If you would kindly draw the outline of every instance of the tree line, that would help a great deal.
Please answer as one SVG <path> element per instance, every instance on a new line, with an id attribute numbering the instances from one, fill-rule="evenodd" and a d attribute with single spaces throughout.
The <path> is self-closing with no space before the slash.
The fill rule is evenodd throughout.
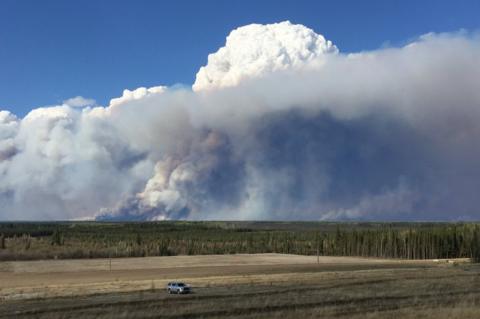
<path id="1" fill-rule="evenodd" d="M 134 257 L 147 256 L 253 253 L 280 253 L 329 256 L 354 256 L 411 259 L 470 258 L 480 262 L 480 225 L 475 223 L 452 224 L 446 223 L 391 223 L 387 224 L 371 223 L 317 223 L 313 225 L 293 224 L 290 230 L 288 223 L 276 223 L 208 222 L 160 222 L 156 223 L 58 223 L 0 224 L 0 260 L 67 258 Z"/>

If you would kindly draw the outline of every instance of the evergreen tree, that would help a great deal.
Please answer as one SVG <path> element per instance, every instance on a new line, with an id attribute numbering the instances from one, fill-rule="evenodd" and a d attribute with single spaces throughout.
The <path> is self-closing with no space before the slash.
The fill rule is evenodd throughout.
<path id="1" fill-rule="evenodd" d="M 64 237 L 62 232 L 57 228 L 56 228 L 51 237 L 51 245 L 55 245 L 62 246 L 64 243 Z"/>
<path id="2" fill-rule="evenodd" d="M 3 233 L 0 236 L 0 249 L 4 249 L 6 248 L 5 241 L 5 237 Z"/>

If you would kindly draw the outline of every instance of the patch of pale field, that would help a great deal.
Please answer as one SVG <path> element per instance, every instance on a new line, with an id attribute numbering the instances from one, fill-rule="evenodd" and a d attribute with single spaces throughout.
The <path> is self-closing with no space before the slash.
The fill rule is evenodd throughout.
<path id="1" fill-rule="evenodd" d="M 376 258 L 342 257 L 337 257 L 323 256 L 319 257 L 287 254 L 243 254 L 221 255 L 177 256 L 152 257 L 97 259 L 50 260 L 30 261 L 18 261 L 0 262 L 0 272 L 29 273 L 75 272 L 84 271 L 107 270 L 127 270 L 150 269 L 181 267 L 201 267 L 224 266 L 257 265 L 274 265 L 315 264 L 318 262 L 321 264 L 360 264 L 383 263 L 406 263 L 433 262 L 431 261 L 412 261 Z"/>

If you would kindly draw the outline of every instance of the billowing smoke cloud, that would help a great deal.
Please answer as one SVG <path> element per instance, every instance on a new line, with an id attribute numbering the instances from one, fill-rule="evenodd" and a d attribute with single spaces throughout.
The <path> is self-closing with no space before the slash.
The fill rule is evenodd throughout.
<path id="1" fill-rule="evenodd" d="M 273 71 L 289 69 L 293 67 L 298 68 L 314 61 L 317 63 L 322 61 L 322 55 L 338 53 L 338 49 L 321 35 L 317 34 L 312 30 L 301 25 L 294 25 L 287 21 L 275 24 L 265 25 L 253 24 L 236 29 L 226 38 L 226 45 L 208 56 L 208 64 L 200 68 L 193 86 L 193 90 L 198 91 L 214 88 L 234 86 L 245 79 L 258 77 Z"/>
<path id="2" fill-rule="evenodd" d="M 227 39 L 226 46 L 209 56 L 208 64 L 199 70 L 193 89 L 159 87 L 125 90 L 123 96 L 112 100 L 108 107 L 96 106 L 94 101 L 77 97 L 57 106 L 34 109 L 22 120 L 6 111 L 0 111 L 0 219 L 76 219 L 85 218 L 151 220 L 172 219 L 410 219 L 433 220 L 480 219 L 480 157 L 480 38 L 468 33 L 428 34 L 403 47 L 350 54 L 341 54 L 333 44 L 304 26 L 284 22 L 279 24 L 246 26 L 233 31 Z"/>

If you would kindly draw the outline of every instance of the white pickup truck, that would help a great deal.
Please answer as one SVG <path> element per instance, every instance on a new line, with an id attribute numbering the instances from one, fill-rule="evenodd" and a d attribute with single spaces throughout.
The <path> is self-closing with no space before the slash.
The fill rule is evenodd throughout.
<path id="1" fill-rule="evenodd" d="M 169 282 L 167 286 L 167 292 L 171 294 L 173 293 L 180 294 L 186 294 L 191 292 L 191 288 L 190 286 L 185 284 L 186 283 L 178 282 Z"/>

